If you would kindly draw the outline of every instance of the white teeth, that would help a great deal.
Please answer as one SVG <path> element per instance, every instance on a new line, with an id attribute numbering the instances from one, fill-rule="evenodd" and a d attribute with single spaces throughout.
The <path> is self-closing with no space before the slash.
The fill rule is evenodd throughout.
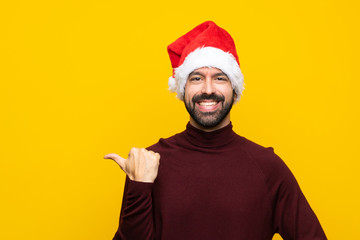
<path id="1" fill-rule="evenodd" d="M 216 102 L 199 102 L 199 105 L 204 106 L 210 106 L 215 105 L 218 103 Z"/>

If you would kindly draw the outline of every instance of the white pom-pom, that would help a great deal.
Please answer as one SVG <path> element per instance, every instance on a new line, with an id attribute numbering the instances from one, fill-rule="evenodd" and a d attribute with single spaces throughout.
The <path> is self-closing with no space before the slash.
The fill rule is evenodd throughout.
<path id="1" fill-rule="evenodd" d="M 169 89 L 171 92 L 175 92 L 177 87 L 176 86 L 176 82 L 175 78 L 174 78 L 171 76 L 168 81 Z"/>

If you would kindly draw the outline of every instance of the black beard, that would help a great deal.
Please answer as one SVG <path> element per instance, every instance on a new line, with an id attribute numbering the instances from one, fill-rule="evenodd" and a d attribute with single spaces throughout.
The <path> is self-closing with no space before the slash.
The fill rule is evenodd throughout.
<path id="1" fill-rule="evenodd" d="M 205 128 L 212 128 L 220 124 L 230 111 L 232 107 L 234 99 L 234 95 L 233 93 L 231 101 L 225 104 L 224 100 L 226 99 L 223 96 L 214 94 L 209 95 L 205 94 L 200 94 L 202 95 L 196 95 L 193 97 L 191 102 L 185 102 L 184 100 L 185 106 L 186 108 L 192 118 L 196 123 Z M 197 102 L 201 100 L 210 100 L 208 99 L 221 102 L 222 106 L 223 107 L 219 110 L 211 112 L 201 112 L 196 110 L 195 107 L 196 102 Z"/>

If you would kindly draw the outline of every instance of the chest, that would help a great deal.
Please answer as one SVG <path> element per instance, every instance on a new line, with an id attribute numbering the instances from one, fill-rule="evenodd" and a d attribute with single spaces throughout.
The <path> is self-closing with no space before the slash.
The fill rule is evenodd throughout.
<path id="1" fill-rule="evenodd" d="M 171 155 L 160 161 L 159 175 L 154 188 L 153 197 L 155 210 L 165 218 L 167 217 L 180 219 L 185 218 L 196 213 L 198 218 L 205 219 L 212 219 L 215 215 L 217 219 L 224 218 L 238 220 L 239 216 L 251 216 L 257 212 L 265 212 L 266 209 L 270 209 L 269 202 L 267 198 L 267 188 L 262 173 L 251 160 L 248 156 L 240 152 L 236 154 L 224 152 L 225 153 L 218 153 L 186 152 L 180 155 Z"/>

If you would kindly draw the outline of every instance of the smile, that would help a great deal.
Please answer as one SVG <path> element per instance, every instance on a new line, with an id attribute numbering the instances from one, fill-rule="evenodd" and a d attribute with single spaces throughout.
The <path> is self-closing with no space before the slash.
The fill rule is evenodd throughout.
<path id="1" fill-rule="evenodd" d="M 203 112 L 215 111 L 220 105 L 220 102 L 216 101 L 200 101 L 195 104 L 197 105 L 199 110 Z"/>
<path id="2" fill-rule="evenodd" d="M 217 104 L 219 102 L 203 102 L 205 101 L 197 103 L 201 106 L 212 106 Z"/>

